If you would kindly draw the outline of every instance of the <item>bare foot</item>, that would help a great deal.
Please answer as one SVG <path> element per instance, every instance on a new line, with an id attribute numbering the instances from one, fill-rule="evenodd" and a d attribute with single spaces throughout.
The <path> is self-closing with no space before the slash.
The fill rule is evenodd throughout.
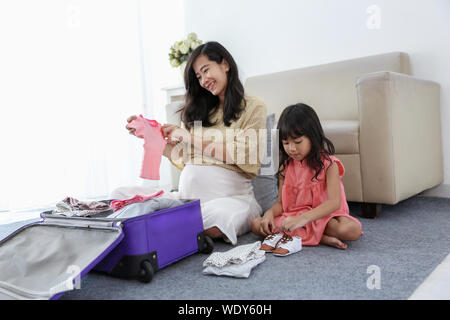
<path id="1" fill-rule="evenodd" d="M 323 234 L 322 238 L 320 243 L 338 248 L 343 250 L 347 249 L 347 245 L 341 241 L 337 238 Z"/>

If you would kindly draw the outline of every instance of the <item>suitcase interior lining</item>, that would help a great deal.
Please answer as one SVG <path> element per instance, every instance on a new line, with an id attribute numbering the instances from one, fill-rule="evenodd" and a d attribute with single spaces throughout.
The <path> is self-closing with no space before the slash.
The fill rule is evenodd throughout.
<path id="1" fill-rule="evenodd" d="M 1 257 L 0 262 L 0 299 L 22 298 L 29 298 L 47 299 L 60 292 L 70 290 L 70 287 L 66 285 L 66 281 L 70 281 L 78 275 L 109 247 L 121 234 L 121 230 L 117 228 L 101 228 L 66 226 L 53 224 L 38 223 L 24 227 L 0 242 Z"/>

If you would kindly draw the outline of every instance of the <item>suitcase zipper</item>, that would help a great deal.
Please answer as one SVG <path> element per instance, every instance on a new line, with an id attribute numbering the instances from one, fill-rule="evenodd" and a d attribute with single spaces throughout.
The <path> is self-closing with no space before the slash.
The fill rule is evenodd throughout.
<path id="1" fill-rule="evenodd" d="M 66 227 L 79 228 L 86 229 L 90 229 L 117 230 L 117 228 L 121 226 L 121 222 L 117 221 L 93 219 L 72 218 L 60 217 L 45 217 L 43 224 L 46 225 Z"/>

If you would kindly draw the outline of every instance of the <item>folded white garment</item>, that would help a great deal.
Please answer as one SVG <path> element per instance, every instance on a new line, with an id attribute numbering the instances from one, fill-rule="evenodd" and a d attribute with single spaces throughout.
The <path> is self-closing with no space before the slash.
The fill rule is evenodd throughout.
<path id="1" fill-rule="evenodd" d="M 246 261 L 248 262 L 237 264 L 230 264 L 226 266 L 222 267 L 208 266 L 203 270 L 203 274 L 209 274 L 221 276 L 229 276 L 239 278 L 248 278 L 253 268 L 264 261 L 266 259 L 265 254 L 259 258 Z"/>
<path id="2" fill-rule="evenodd" d="M 250 260 L 261 258 L 265 253 L 265 251 L 259 249 L 261 246 L 261 241 L 257 241 L 257 242 L 250 244 L 238 246 L 225 252 L 214 252 L 204 261 L 203 266 L 205 267 L 212 266 L 220 268 L 232 264 L 242 264 Z"/>
<path id="3" fill-rule="evenodd" d="M 128 205 L 109 215 L 108 218 L 129 218 L 161 210 L 178 206 L 183 205 L 183 201 L 169 198 L 155 198 L 143 202 L 133 203 Z"/>

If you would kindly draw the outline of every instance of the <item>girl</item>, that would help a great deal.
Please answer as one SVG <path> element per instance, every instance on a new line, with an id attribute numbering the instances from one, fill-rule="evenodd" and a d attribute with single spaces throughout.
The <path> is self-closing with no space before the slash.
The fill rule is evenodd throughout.
<path id="1" fill-rule="evenodd" d="M 276 255 L 285 256 L 301 250 L 302 245 L 313 246 L 321 243 L 346 250 L 347 246 L 343 241 L 353 241 L 358 239 L 362 233 L 361 223 L 355 218 L 349 215 L 349 210 L 341 179 L 344 173 L 344 168 L 339 159 L 334 156 L 334 147 L 331 141 L 325 137 L 318 116 L 312 108 L 305 104 L 299 103 L 288 107 L 283 111 L 278 122 L 280 153 L 280 163 L 277 175 L 279 182 L 279 192 L 278 201 L 264 215 L 253 220 L 252 225 L 252 232 L 258 235 L 267 236 L 261 247 L 262 250 L 271 251 Z"/>
<path id="2" fill-rule="evenodd" d="M 179 183 L 179 197 L 183 199 L 200 199 L 205 233 L 212 238 L 221 238 L 233 244 L 237 244 L 237 236 L 250 231 L 252 219 L 262 215 L 262 210 L 255 198 L 250 178 L 257 177 L 261 162 L 260 156 L 254 161 L 250 161 L 250 155 L 258 153 L 262 146 L 258 147 L 259 139 L 253 143 L 242 142 L 247 132 L 258 132 L 266 127 L 266 106 L 260 98 L 245 95 L 243 86 L 239 78 L 237 65 L 229 52 L 219 42 L 208 42 L 197 47 L 190 55 L 184 74 L 186 92 L 184 104 L 180 110 L 181 116 L 181 126 L 167 124 L 162 126 L 163 133 L 168 142 L 163 154 L 181 171 Z M 227 134 L 231 131 L 237 133 L 229 138 Z M 136 134 L 133 130 L 127 127 L 131 134 Z M 136 116 L 132 116 L 127 121 L 131 122 Z M 199 123 L 201 127 L 194 128 Z"/>

